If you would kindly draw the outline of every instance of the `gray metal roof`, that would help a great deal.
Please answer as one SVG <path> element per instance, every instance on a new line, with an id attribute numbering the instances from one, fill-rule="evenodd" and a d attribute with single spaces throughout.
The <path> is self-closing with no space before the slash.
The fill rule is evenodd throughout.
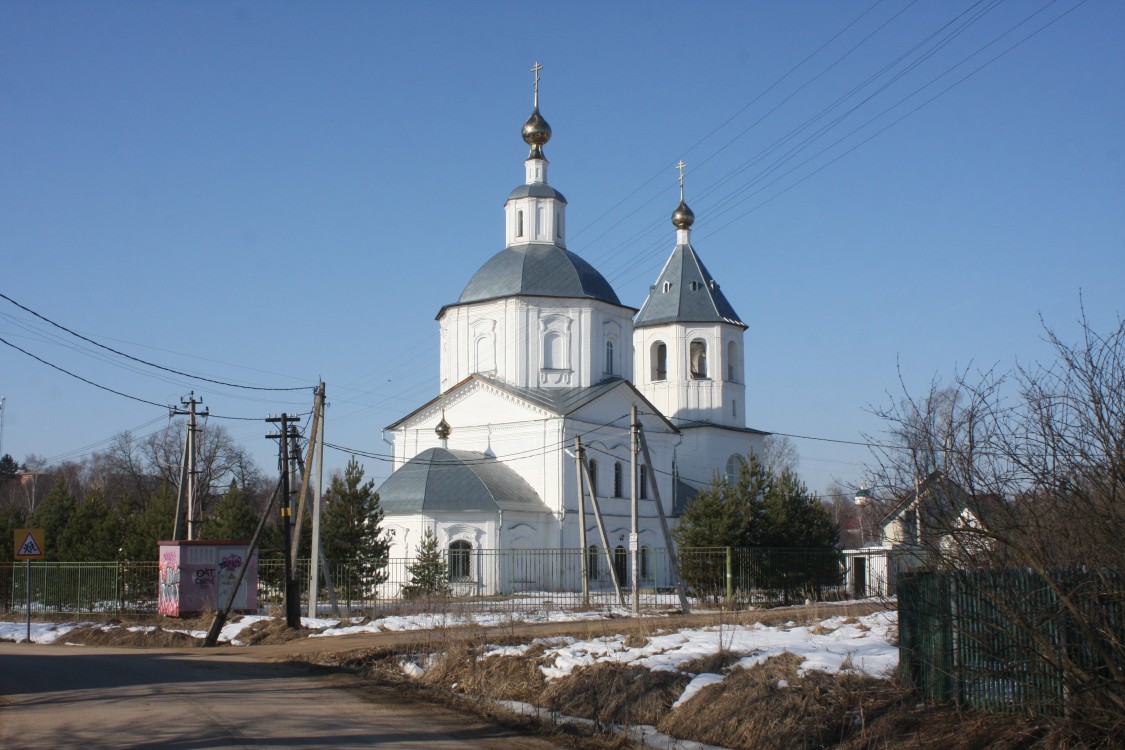
<path id="1" fill-rule="evenodd" d="M 527 388 L 513 385 L 489 376 L 475 375 L 480 379 L 497 388 L 503 390 L 561 416 L 569 415 L 575 411 L 625 382 L 623 378 L 616 377 L 608 378 L 593 386 L 568 388 Z"/>
<path id="2" fill-rule="evenodd" d="M 635 327 L 650 326 L 675 322 L 690 323 L 705 323 L 724 322 L 747 328 L 720 289 L 718 284 L 704 266 L 690 244 L 677 245 L 634 320 Z"/>
<path id="3" fill-rule="evenodd" d="M 515 199 L 528 197 L 545 198 L 552 198 L 566 204 L 567 202 L 564 196 L 556 189 L 545 183 L 534 183 L 521 185 L 515 188 L 509 196 L 508 201 Z"/>
<path id="4" fill-rule="evenodd" d="M 479 269 L 466 286 L 459 299 L 459 304 L 517 295 L 590 298 L 621 306 L 620 301 L 609 283 L 595 268 L 575 254 L 551 243 L 529 243 L 509 247 L 496 254 Z"/>
<path id="5" fill-rule="evenodd" d="M 381 507 L 387 514 L 397 514 L 476 511 L 495 512 L 499 510 L 550 513 L 549 509 L 528 482 L 507 466 L 486 454 L 472 451 L 431 448 L 414 457 L 388 477 L 378 489 Z"/>
<path id="6" fill-rule="evenodd" d="M 504 391 L 520 399 L 560 416 L 568 416 L 587 404 L 622 386 L 628 388 L 644 407 L 643 410 L 660 420 L 670 432 L 676 432 L 677 428 L 653 406 L 631 382 L 619 377 L 609 377 L 592 386 L 571 388 L 527 388 L 513 385 L 497 378 L 475 373 L 409 414 L 383 429 L 395 430 L 415 416 L 440 403 L 462 388 L 476 381 Z"/>

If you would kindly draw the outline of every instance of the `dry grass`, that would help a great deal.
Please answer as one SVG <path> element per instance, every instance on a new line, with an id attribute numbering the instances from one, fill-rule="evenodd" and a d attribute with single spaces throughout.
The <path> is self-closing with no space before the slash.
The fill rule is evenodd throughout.
<path id="1" fill-rule="evenodd" d="M 696 658 L 679 664 L 678 669 L 682 672 L 694 675 L 708 673 L 720 674 L 749 654 L 739 651 L 724 650 L 712 654 Z"/>
<path id="2" fill-rule="evenodd" d="M 864 705 L 887 701 L 888 685 L 886 681 L 846 674 L 831 675 L 815 671 L 798 678 L 799 657 L 785 653 L 751 669 L 734 669 L 723 683 L 705 688 L 658 724 L 659 729 L 672 735 L 741 750 L 785 750 L 833 746 L 854 731 Z M 778 687 L 782 680 L 789 684 L 785 687 Z"/>
<path id="3" fill-rule="evenodd" d="M 679 673 L 651 671 L 643 667 L 603 662 L 577 670 L 566 677 L 551 681 L 543 693 L 540 705 L 567 715 L 592 719 L 602 724 L 655 724 L 666 715 L 683 690 L 689 680 L 687 676 Z"/>

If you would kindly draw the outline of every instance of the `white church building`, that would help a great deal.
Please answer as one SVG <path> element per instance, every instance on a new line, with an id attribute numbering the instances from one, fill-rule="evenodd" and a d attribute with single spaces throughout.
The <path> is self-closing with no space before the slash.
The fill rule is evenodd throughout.
<path id="1" fill-rule="evenodd" d="M 392 541 L 391 558 L 414 558 L 425 530 L 432 530 L 448 554 L 451 578 L 462 593 L 509 593 L 512 589 L 551 586 L 538 572 L 517 576 L 495 570 L 501 551 L 580 549 L 578 472 L 574 455 L 575 437 L 581 437 L 610 548 L 622 562 L 631 533 L 630 410 L 635 405 L 649 446 L 653 472 L 638 472 L 639 543 L 642 553 L 666 547 L 654 499 L 657 491 L 672 527 L 686 502 L 716 475 L 731 475 L 751 450 L 760 453 L 765 433 L 747 427 L 744 336 L 746 327 L 691 244 L 692 213 L 682 198 L 672 215 L 676 244 L 640 309 L 622 303 L 609 283 L 594 267 L 566 247 L 566 198 L 548 182 L 548 162 L 543 151 L 552 131 L 539 111 L 537 74 L 534 111 L 521 130 L 530 152 L 525 162 L 525 181 L 511 192 L 504 205 L 504 248 L 481 265 L 456 300 L 440 307 L 440 395 L 385 428 L 393 438 L 393 472 L 378 489 Z M 603 545 L 587 493 L 584 507 L 588 545 Z M 641 578 L 649 585 L 668 585 L 660 580 L 642 563 Z"/>

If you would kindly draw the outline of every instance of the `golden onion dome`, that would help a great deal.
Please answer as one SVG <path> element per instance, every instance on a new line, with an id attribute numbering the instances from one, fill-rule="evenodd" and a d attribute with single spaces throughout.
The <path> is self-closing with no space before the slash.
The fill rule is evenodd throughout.
<path id="1" fill-rule="evenodd" d="M 444 440 L 448 439 L 453 430 L 444 417 L 444 412 L 442 418 L 435 429 L 435 433 L 439 439 Z"/>
<path id="2" fill-rule="evenodd" d="M 552 131 L 548 123 L 541 115 L 537 106 L 524 124 L 522 130 L 522 139 L 531 146 L 530 158 L 543 158 L 542 146 L 550 140 Z"/>
<path id="3" fill-rule="evenodd" d="M 687 229 L 691 227 L 695 219 L 694 213 L 682 199 L 672 215 L 672 224 L 679 229 Z"/>

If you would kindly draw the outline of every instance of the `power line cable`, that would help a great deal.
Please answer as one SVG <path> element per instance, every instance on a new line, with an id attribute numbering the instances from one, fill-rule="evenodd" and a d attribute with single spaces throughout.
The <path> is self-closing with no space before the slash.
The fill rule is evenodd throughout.
<path id="1" fill-rule="evenodd" d="M 0 292 L 0 297 L 14 305 L 55 327 L 71 335 L 96 346 L 128 359 L 153 368 L 185 377 L 228 387 L 250 390 L 263 391 L 294 391 L 307 390 L 310 386 L 292 387 L 267 387 L 242 385 L 196 375 L 163 366 L 125 353 L 89 338 L 46 317 Z"/>

